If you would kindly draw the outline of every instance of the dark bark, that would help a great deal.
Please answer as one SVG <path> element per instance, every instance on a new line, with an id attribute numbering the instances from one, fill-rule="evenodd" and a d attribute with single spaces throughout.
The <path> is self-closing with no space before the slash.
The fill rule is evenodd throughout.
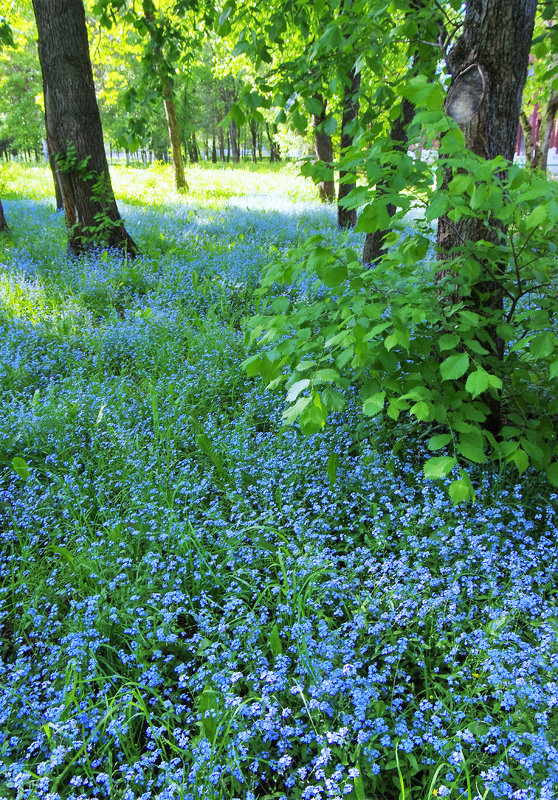
<path id="1" fill-rule="evenodd" d="M 229 128 L 230 134 L 230 139 L 232 151 L 232 157 L 233 163 L 238 163 L 240 160 L 240 154 L 238 142 L 238 131 L 237 126 L 235 122 L 231 120 Z"/>
<path id="2" fill-rule="evenodd" d="M 219 157 L 221 162 L 225 162 L 225 149 L 224 134 L 220 118 L 218 127 L 219 145 Z"/>
<path id="3" fill-rule="evenodd" d="M 523 135 L 525 148 L 526 162 L 528 165 L 532 166 L 534 159 L 535 145 L 532 128 L 529 120 L 525 112 L 526 111 L 521 111 L 519 119 Z"/>
<path id="4" fill-rule="evenodd" d="M 511 163 L 514 155 L 523 90 L 527 74 L 528 60 L 537 5 L 536 0 L 481 0 L 468 0 L 462 34 L 448 55 L 448 67 L 453 78 L 446 102 L 447 111 L 457 120 L 464 134 L 467 147 L 477 155 L 489 159 L 502 156 Z M 453 257 L 468 242 L 488 239 L 497 244 L 504 234 L 502 226 L 493 223 L 488 229 L 483 219 L 466 218 L 453 222 L 443 216 L 438 223 L 438 246 L 443 257 Z M 505 268 L 504 264 L 487 264 L 486 275 L 477 283 L 469 300 L 473 309 L 482 314 L 483 310 L 503 308 L 503 293 L 500 279 Z M 491 397 L 486 397 L 491 412 L 486 426 L 496 434 L 503 424 L 499 401 Z M 488 330 L 490 341 L 483 342 L 497 359 L 503 359 L 504 343 L 495 331 Z"/>
<path id="5" fill-rule="evenodd" d="M 57 168 L 68 230 L 70 251 L 76 253 L 100 244 L 121 249 L 131 256 L 138 254 L 138 248 L 125 229 L 115 201 L 104 147 L 101 123 L 95 93 L 89 51 L 85 15 L 82 0 L 32 0 L 38 31 L 39 55 L 45 91 L 45 108 L 47 143 L 57 162 Z"/>
<path id="6" fill-rule="evenodd" d="M 252 145 L 251 150 L 252 150 L 251 154 L 251 158 L 254 163 L 258 162 L 257 161 L 257 126 L 255 121 L 251 120 L 249 125 L 250 129 L 251 139 Z"/>
<path id="7" fill-rule="evenodd" d="M 0 201 L 0 233 L 5 232 L 9 232 L 9 228 L 6 221 L 1 200 Z"/>
<path id="8" fill-rule="evenodd" d="M 53 154 L 47 142 L 48 158 L 52 174 L 55 194 L 56 210 L 60 211 L 64 210 L 64 204 L 56 162 Z"/>
<path id="9" fill-rule="evenodd" d="M 170 80 L 166 79 L 164 83 L 163 90 L 163 98 L 170 142 L 172 155 L 176 191 L 183 192 L 188 192 L 188 186 L 185 176 L 181 142 L 180 132 Z"/>
<path id="10" fill-rule="evenodd" d="M 274 137 L 277 131 L 277 126 L 273 124 L 271 132 L 268 124 L 266 122 L 266 134 L 268 139 L 270 151 L 270 162 L 279 162 L 281 159 L 280 151 L 279 147 L 275 141 Z"/>
<path id="11" fill-rule="evenodd" d="M 345 85 L 344 93 L 341 135 L 341 157 L 352 146 L 354 137 L 354 125 L 358 117 L 359 107 L 359 94 L 361 78 L 360 72 L 351 69 L 349 83 Z M 342 228 L 355 227 L 357 218 L 356 209 L 347 209 L 340 203 L 356 185 L 354 178 L 351 173 L 341 170 L 339 174 L 338 207 L 338 225 Z"/>
<path id="12" fill-rule="evenodd" d="M 216 138 L 214 130 L 212 136 L 211 158 L 212 163 L 217 163 L 217 157 Z"/>
<path id="13" fill-rule="evenodd" d="M 327 103 L 322 96 L 317 94 L 314 98 L 322 105 L 322 112 L 318 115 L 312 115 L 315 154 L 317 159 L 327 165 L 331 168 L 331 178 L 322 180 L 318 184 L 319 197 L 322 202 L 335 202 L 335 188 L 333 170 L 333 148 L 331 136 L 318 127 L 325 121 L 327 113 Z"/>
<path id="14" fill-rule="evenodd" d="M 407 148 L 407 128 L 413 118 L 415 110 L 414 106 L 407 98 L 403 98 L 401 102 L 401 111 L 399 115 L 392 125 L 390 133 L 390 137 L 393 144 L 393 150 L 397 152 L 405 152 Z M 371 233 L 367 233 L 363 250 L 363 263 L 368 264 L 372 264 L 379 258 L 386 253 L 384 246 L 385 239 L 390 230 L 382 230 Z M 390 218 L 396 213 L 396 206 L 390 203 L 385 207 Z M 379 193 L 383 192 L 382 184 L 378 188 Z"/>

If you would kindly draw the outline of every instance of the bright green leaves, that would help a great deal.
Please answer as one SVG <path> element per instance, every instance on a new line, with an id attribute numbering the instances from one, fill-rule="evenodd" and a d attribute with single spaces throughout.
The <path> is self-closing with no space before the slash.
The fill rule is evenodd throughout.
<path id="1" fill-rule="evenodd" d="M 451 380 L 456 380 L 462 377 L 466 372 L 469 366 L 469 357 L 467 353 L 459 353 L 446 358 L 440 365 L 440 372 L 442 381 Z"/>
<path id="2" fill-rule="evenodd" d="M 457 464 L 457 460 L 455 457 L 445 456 L 440 456 L 436 457 L 432 457 L 425 462 L 423 469 L 425 477 L 429 479 L 438 479 L 447 477 Z"/>
<path id="3" fill-rule="evenodd" d="M 465 385 L 466 391 L 470 393 L 474 399 L 485 392 L 489 389 L 501 389 L 503 384 L 501 379 L 497 376 L 491 374 L 480 368 L 471 373 L 468 377 Z"/>
<path id="4" fill-rule="evenodd" d="M 14 471 L 22 480 L 26 481 L 30 478 L 31 473 L 30 469 L 27 463 L 23 458 L 19 457 L 12 458 L 12 466 Z"/>

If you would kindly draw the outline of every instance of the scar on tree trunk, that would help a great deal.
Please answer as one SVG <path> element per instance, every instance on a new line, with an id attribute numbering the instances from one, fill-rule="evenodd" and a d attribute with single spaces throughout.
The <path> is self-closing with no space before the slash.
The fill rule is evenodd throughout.
<path id="1" fill-rule="evenodd" d="M 468 0 L 465 19 L 461 35 L 448 55 L 448 69 L 453 78 L 446 100 L 446 109 L 463 131 L 466 147 L 481 158 L 492 159 L 500 155 L 511 164 L 514 155 L 519 117 L 538 0 L 492 0 L 488 14 L 485 0 Z M 437 241 L 442 260 L 455 257 L 467 243 L 485 239 L 498 244 L 506 232 L 504 226 L 496 223 L 487 228 L 480 219 L 465 217 L 454 222 L 446 216 L 439 219 Z M 479 279 L 466 300 L 470 307 L 482 317 L 488 309 L 502 308 L 504 295 L 501 281 L 506 267 L 505 263 L 496 262 L 487 266 L 486 274 Z M 498 433 L 504 423 L 500 399 L 487 393 L 484 398 L 490 410 L 485 426 L 493 433 Z M 496 331 L 487 329 L 482 343 L 500 361 L 504 354 L 504 343 Z"/>

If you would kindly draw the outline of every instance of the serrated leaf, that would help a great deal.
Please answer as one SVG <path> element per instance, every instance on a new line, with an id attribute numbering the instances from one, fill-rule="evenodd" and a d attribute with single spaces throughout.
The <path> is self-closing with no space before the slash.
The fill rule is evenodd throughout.
<path id="1" fill-rule="evenodd" d="M 409 413 L 416 417 L 417 420 L 422 421 L 427 421 L 430 417 L 430 404 L 424 401 L 420 401 L 416 403 L 409 409 Z"/>
<path id="2" fill-rule="evenodd" d="M 558 487 L 558 462 L 554 462 L 548 466 L 546 470 L 546 474 L 548 479 L 552 486 Z"/>
<path id="3" fill-rule="evenodd" d="M 450 474 L 457 463 L 457 461 L 454 457 L 444 456 L 434 457 L 427 460 L 424 465 L 423 470 L 426 478 L 434 479 L 438 478 L 442 478 Z"/>
<path id="4" fill-rule="evenodd" d="M 467 353 L 460 353 L 449 357 L 440 364 L 440 372 L 443 380 L 456 380 L 463 376 L 466 372 L 469 366 L 469 357 Z"/>
<path id="5" fill-rule="evenodd" d="M 555 335 L 550 331 L 545 331 L 536 335 L 531 341 L 529 345 L 529 351 L 532 356 L 537 359 L 541 358 L 545 358 L 552 354 L 555 346 Z"/>
<path id="6" fill-rule="evenodd" d="M 554 378 L 558 377 L 558 359 L 557 359 L 551 363 L 549 368 L 549 372 L 550 378 Z"/>
<path id="7" fill-rule="evenodd" d="M 453 349 L 460 343 L 461 337 L 455 334 L 444 334 L 437 340 L 438 346 L 440 351 L 443 351 Z"/>
<path id="8" fill-rule="evenodd" d="M 472 395 L 473 399 L 477 397 L 488 389 L 490 383 L 488 373 L 483 369 L 478 369 L 468 376 L 465 388 Z"/>
<path id="9" fill-rule="evenodd" d="M 452 435 L 448 433 L 446 434 L 441 434 L 435 435 L 431 437 L 428 443 L 428 450 L 434 451 L 442 448 L 448 444 L 452 439 Z"/>
<path id="10" fill-rule="evenodd" d="M 374 416 L 383 410 L 385 401 L 385 393 L 384 391 L 378 392 L 365 399 L 363 403 L 363 413 L 368 416 Z"/>
<path id="11" fill-rule="evenodd" d="M 303 379 L 296 382 L 290 387 L 286 397 L 287 401 L 291 403 L 295 401 L 298 397 L 300 393 L 310 386 L 310 379 Z"/>
<path id="12" fill-rule="evenodd" d="M 454 504 L 458 504 L 471 499 L 470 489 L 468 484 L 464 479 L 459 479 L 452 482 L 448 488 L 449 495 Z"/>
<path id="13" fill-rule="evenodd" d="M 458 446 L 459 453 L 469 460 L 475 463 L 484 464 L 487 460 L 483 450 L 476 441 L 476 437 L 475 436 L 471 442 L 467 438 L 467 434 L 461 437 Z"/>
<path id="14" fill-rule="evenodd" d="M 529 465 L 529 458 L 526 452 L 522 449 L 518 448 L 512 455 L 510 459 L 515 464 L 518 471 L 519 475 L 521 475 L 525 472 Z"/>

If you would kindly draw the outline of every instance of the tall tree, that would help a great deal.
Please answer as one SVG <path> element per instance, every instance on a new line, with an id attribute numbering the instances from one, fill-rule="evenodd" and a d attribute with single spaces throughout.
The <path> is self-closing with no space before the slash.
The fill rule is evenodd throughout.
<path id="1" fill-rule="evenodd" d="M 63 199 L 71 252 L 78 253 L 92 246 L 102 244 L 120 249 L 133 256 L 139 252 L 137 246 L 125 229 L 114 196 L 104 146 L 101 122 L 94 88 L 83 0 L 32 0 L 38 31 L 39 56 L 43 78 L 47 143 L 56 160 L 58 178 Z"/>
<path id="2" fill-rule="evenodd" d="M 5 232 L 9 231 L 9 230 L 5 217 L 3 209 L 1 199 L 0 201 L 0 232 Z"/>
<path id="3" fill-rule="evenodd" d="M 468 0 L 462 34 L 448 54 L 447 64 L 453 78 L 446 101 L 447 112 L 456 120 L 464 134 L 466 147 L 481 158 L 492 159 L 502 155 L 510 164 L 513 160 L 537 5 L 536 0 Z M 446 254 L 452 256 L 468 242 L 487 240 L 497 246 L 502 242 L 503 226 L 493 224 L 487 227 L 485 219 L 468 215 L 456 221 L 442 215 L 438 223 L 438 244 L 443 258 Z M 502 277 L 507 265 L 495 261 L 476 283 L 470 300 L 475 310 L 502 308 L 503 298 Z M 500 400 L 487 395 L 490 414 L 487 426 L 493 433 L 498 433 L 503 424 Z M 504 355 L 504 341 L 496 330 L 489 329 L 484 344 L 500 361 Z"/>

